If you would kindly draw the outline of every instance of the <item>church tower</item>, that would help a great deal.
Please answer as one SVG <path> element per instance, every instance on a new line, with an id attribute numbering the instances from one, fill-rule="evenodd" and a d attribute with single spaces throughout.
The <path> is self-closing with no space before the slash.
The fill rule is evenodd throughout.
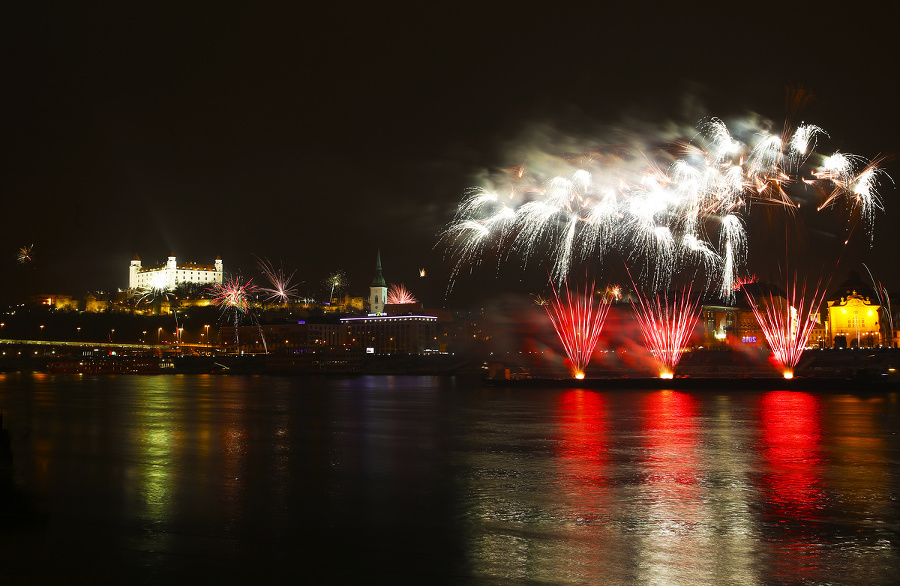
<path id="1" fill-rule="evenodd" d="M 385 302 L 387 294 L 387 287 L 382 274 L 382 270 L 380 254 L 380 248 L 377 253 L 376 264 L 376 273 L 370 288 L 369 306 L 370 308 L 369 315 L 383 315 Z"/>

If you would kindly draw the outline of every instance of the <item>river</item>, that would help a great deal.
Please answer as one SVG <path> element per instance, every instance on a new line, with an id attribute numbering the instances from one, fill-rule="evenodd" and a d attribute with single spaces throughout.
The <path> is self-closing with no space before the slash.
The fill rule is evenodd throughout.
<path id="1" fill-rule="evenodd" d="M 11 440 L 13 483 L 0 524 L 2 584 L 234 583 L 549 584 L 900 584 L 900 407 L 896 393 L 868 396 L 781 391 L 699 392 L 500 388 L 459 377 L 292 377 L 215 375 L 103 376 L 0 373 L 0 411 Z"/>

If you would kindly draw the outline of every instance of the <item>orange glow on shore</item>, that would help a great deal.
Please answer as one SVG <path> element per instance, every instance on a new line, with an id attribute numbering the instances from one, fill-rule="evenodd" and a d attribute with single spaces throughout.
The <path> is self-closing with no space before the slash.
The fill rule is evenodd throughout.
<path id="1" fill-rule="evenodd" d="M 664 371 L 659 374 L 661 379 L 673 379 L 675 374 L 669 371 Z"/>
<path id="2" fill-rule="evenodd" d="M 792 379 L 793 377 L 794 376 L 792 371 L 788 370 L 787 370 L 785 371 L 784 371 L 783 375 L 785 379 Z"/>
<path id="3" fill-rule="evenodd" d="M 585 373 L 581 371 L 578 371 L 574 373 L 574 378 L 580 380 L 584 379 L 585 377 Z"/>

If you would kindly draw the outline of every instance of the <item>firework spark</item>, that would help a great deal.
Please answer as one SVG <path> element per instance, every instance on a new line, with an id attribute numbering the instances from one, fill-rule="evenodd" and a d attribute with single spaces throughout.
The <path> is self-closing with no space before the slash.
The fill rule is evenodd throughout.
<path id="1" fill-rule="evenodd" d="M 871 271 L 867 265 L 863 264 L 871 279 L 883 316 L 882 323 L 885 327 L 886 339 L 884 340 L 889 346 L 893 343 L 894 329 L 893 314 L 891 306 L 890 295 L 888 290 L 880 281 L 876 281 Z"/>
<path id="2" fill-rule="evenodd" d="M 167 299 L 172 296 L 167 278 L 167 274 L 161 271 L 157 271 L 150 274 L 150 282 L 138 288 L 136 292 L 137 296 L 136 305 L 145 301 L 152 302 L 158 299 Z"/>
<path id="3" fill-rule="evenodd" d="M 339 292 L 348 286 L 348 281 L 345 272 L 342 270 L 337 270 L 330 274 L 325 281 L 325 286 L 330 288 L 329 300 L 334 299 L 335 292 Z"/>
<path id="4" fill-rule="evenodd" d="M 259 290 L 267 294 L 266 300 L 283 304 L 288 303 L 297 297 L 296 286 L 291 284 L 295 271 L 286 276 L 282 266 L 276 269 L 268 259 L 258 259 L 258 264 L 260 269 L 271 285 L 269 288 L 260 288 Z"/>
<path id="5" fill-rule="evenodd" d="M 258 288 L 252 284 L 252 279 L 245 282 L 238 276 L 234 276 L 221 283 L 216 283 L 211 286 L 209 290 L 216 305 L 225 311 L 233 311 L 238 314 L 242 315 L 247 314 L 250 310 L 250 299 L 252 294 L 258 291 Z"/>
<path id="6" fill-rule="evenodd" d="M 724 296 L 732 297 L 735 284 L 744 272 L 748 253 L 746 231 L 753 205 L 776 205 L 792 212 L 800 206 L 790 197 L 791 186 L 810 187 L 823 196 L 819 212 L 843 200 L 853 213 L 850 217 L 865 223 L 870 232 L 876 211 L 883 209 L 877 189 L 885 171 L 862 157 L 837 153 L 827 157 L 814 151 L 820 139 L 829 137 L 821 127 L 804 123 L 780 136 L 768 133 L 764 122 L 743 122 L 735 134 L 717 117 L 700 122 L 699 131 L 673 141 L 682 146 L 683 156 L 675 158 L 670 149 L 620 148 L 611 153 L 593 152 L 579 158 L 536 158 L 535 169 L 518 166 L 488 180 L 487 185 L 466 191 L 455 218 L 440 236 L 454 262 L 450 286 L 464 265 L 476 265 L 487 252 L 494 251 L 501 257 L 515 251 L 525 264 L 537 255 L 549 259 L 552 280 L 562 282 L 575 262 L 587 259 L 601 261 L 608 253 L 618 250 L 629 264 L 638 268 L 640 279 L 652 290 L 667 289 L 676 273 L 686 270 L 704 274 L 708 284 L 716 283 Z M 640 137 L 630 137 L 632 146 L 645 143 Z"/>
<path id="7" fill-rule="evenodd" d="M 234 342 L 237 349 L 239 342 L 239 326 L 244 317 L 248 316 L 255 321 L 255 317 L 252 312 L 251 297 L 260 290 L 249 279 L 245 282 L 238 276 L 234 276 L 221 283 L 215 283 L 208 289 L 215 304 L 220 308 L 223 317 L 232 317 L 235 334 Z M 260 335 L 265 351 L 267 352 L 265 338 L 260 328 Z"/>
<path id="8" fill-rule="evenodd" d="M 33 245 L 28 245 L 20 248 L 17 252 L 17 262 L 20 264 L 27 264 L 33 261 L 32 255 L 32 251 Z"/>
<path id="9" fill-rule="evenodd" d="M 747 287 L 743 289 L 758 323 L 763 332 L 775 359 L 782 367 L 784 378 L 792 378 L 794 369 L 807 345 L 810 336 L 818 320 L 818 309 L 823 302 L 827 286 L 820 282 L 815 290 L 809 290 L 805 282 L 798 288 L 797 277 L 788 285 L 787 292 L 784 296 L 770 288 L 768 294 L 762 293 L 757 300 Z"/>
<path id="10" fill-rule="evenodd" d="M 689 339 L 693 332 L 699 318 L 700 307 L 698 298 L 692 298 L 690 287 L 679 292 L 658 294 L 651 299 L 636 290 L 637 303 L 631 302 L 638 320 L 645 342 L 652 352 L 660 366 L 659 374 L 661 378 L 672 378 Z"/>
<path id="11" fill-rule="evenodd" d="M 386 304 L 412 304 L 419 303 L 415 296 L 406 289 L 405 285 L 402 283 L 398 285 L 392 284 L 389 289 L 386 300 Z"/>
<path id="12" fill-rule="evenodd" d="M 610 308 L 610 299 L 609 295 L 595 296 L 593 282 L 580 294 L 575 294 L 566 286 L 565 299 L 561 299 L 555 285 L 553 289 L 554 299 L 547 301 L 539 300 L 545 309 L 572 365 L 574 378 L 583 379 L 586 367 L 596 346 Z"/>

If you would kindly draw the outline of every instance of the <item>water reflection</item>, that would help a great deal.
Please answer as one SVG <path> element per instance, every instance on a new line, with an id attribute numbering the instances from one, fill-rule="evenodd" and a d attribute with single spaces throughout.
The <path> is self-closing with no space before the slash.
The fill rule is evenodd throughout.
<path id="1" fill-rule="evenodd" d="M 262 570 L 267 578 L 313 574 L 322 581 L 446 582 L 633 583 L 898 583 L 899 471 L 898 402 L 892 396 L 869 398 L 794 392 L 726 393 L 498 389 L 427 377 L 364 377 L 349 379 L 187 376 L 155 377 L 35 377 L 0 375 L 0 408 L 13 440 L 17 483 L 34 495 L 49 520 L 35 551 L 71 551 L 69 569 L 92 560 L 111 560 L 162 582 L 192 567 L 199 579 L 251 580 Z"/>
<path id="2" fill-rule="evenodd" d="M 822 579 L 821 564 L 822 547 L 819 524 L 825 489 L 822 472 L 821 433 L 821 404 L 818 398 L 810 393 L 775 391 L 764 394 L 760 399 L 759 422 L 761 432 L 760 447 L 764 465 L 761 486 L 765 514 L 768 522 L 773 525 L 772 556 L 776 579 L 782 581 Z"/>
<path id="3" fill-rule="evenodd" d="M 662 391 L 645 396 L 642 411 L 644 445 L 643 480 L 635 505 L 643 510 L 634 513 L 647 524 L 641 546 L 640 581 L 649 583 L 710 582 L 709 569 L 704 562 L 710 549 L 706 497 L 702 481 L 707 466 L 698 450 L 697 400 L 686 393 Z"/>

